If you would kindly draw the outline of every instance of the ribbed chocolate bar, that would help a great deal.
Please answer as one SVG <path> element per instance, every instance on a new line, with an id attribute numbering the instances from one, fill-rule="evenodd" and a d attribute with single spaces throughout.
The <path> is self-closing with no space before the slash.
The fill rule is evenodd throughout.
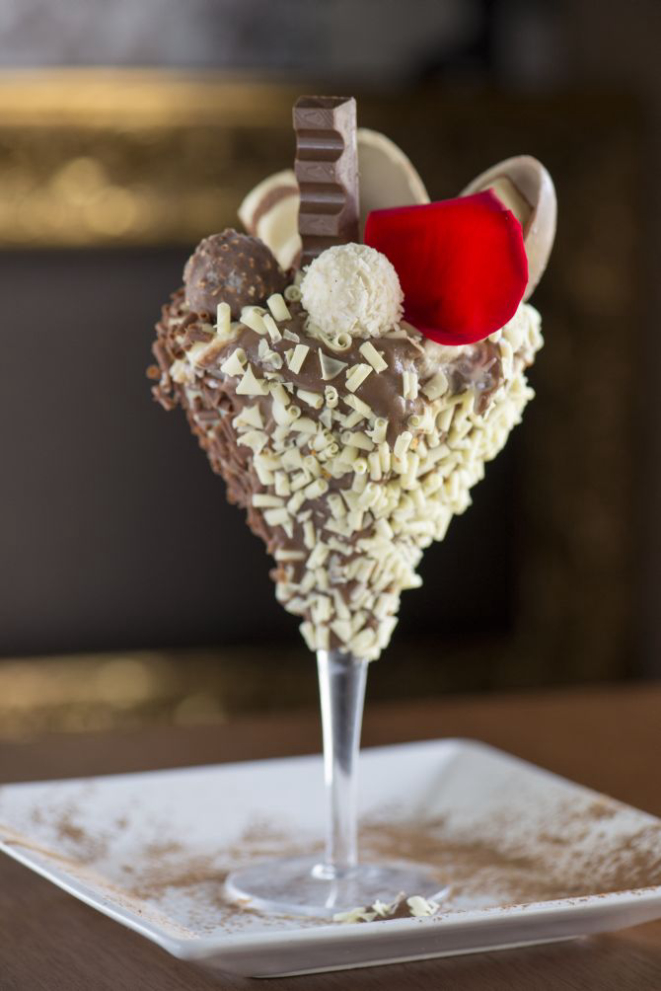
<path id="1" fill-rule="evenodd" d="M 296 137 L 295 172 L 300 191 L 299 230 L 302 241 L 302 253 L 301 266 L 307 265 L 329 246 L 359 241 L 359 197 L 356 134 L 356 102 L 353 97 L 299 97 L 294 107 L 293 120 Z"/>

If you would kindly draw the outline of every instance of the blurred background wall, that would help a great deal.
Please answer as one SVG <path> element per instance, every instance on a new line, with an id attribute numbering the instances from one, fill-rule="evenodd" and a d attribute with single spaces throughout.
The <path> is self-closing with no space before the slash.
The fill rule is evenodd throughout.
<path id="1" fill-rule="evenodd" d="M 435 198 L 451 196 L 493 161 L 526 151 L 544 160 L 556 179 L 561 213 L 556 252 L 535 301 L 543 313 L 547 346 L 531 376 L 539 397 L 444 543 L 426 552 L 423 588 L 405 596 L 394 644 L 372 675 L 372 693 L 381 696 L 650 676 L 660 672 L 657 597 L 661 579 L 661 451 L 658 390 L 661 220 L 661 76 L 658 67 L 661 7 L 651 0 L 614 4 L 533 0 L 216 0 L 151 0 L 75 3 L 65 0 L 0 0 L 0 291 L 2 299 L 0 393 L 0 732 L 90 728 L 154 719 L 192 721 L 256 706 L 297 704 L 314 698 L 314 669 L 299 643 L 295 621 L 275 605 L 265 552 L 230 506 L 178 414 L 167 416 L 152 403 L 144 373 L 159 307 L 179 284 L 183 262 L 200 236 L 235 222 L 236 205 L 257 180 L 292 161 L 291 102 L 299 91 L 348 91 L 358 96 L 360 123 L 386 131 L 408 151 Z"/>

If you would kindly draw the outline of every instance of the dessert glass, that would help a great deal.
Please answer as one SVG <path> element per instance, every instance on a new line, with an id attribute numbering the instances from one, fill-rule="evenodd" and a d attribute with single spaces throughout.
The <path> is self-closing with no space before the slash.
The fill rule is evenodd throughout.
<path id="1" fill-rule="evenodd" d="M 231 874 L 225 883 L 230 898 L 249 901 L 250 905 L 264 912 L 329 917 L 359 906 L 369 906 L 378 901 L 390 904 L 401 894 L 422 896 L 435 901 L 443 897 L 443 885 L 431 868 L 411 862 L 360 862 L 358 856 L 357 776 L 360 738 L 368 662 L 348 653 L 321 650 L 316 653 L 320 697 L 327 815 L 325 853 L 323 857 L 307 857 L 285 858 L 263 862 Z"/>
<path id="2" fill-rule="evenodd" d="M 484 465 L 498 454 L 532 394 L 524 374 L 542 343 L 538 313 L 524 304 L 546 265 L 555 229 L 555 195 L 550 177 L 539 161 L 523 156 L 505 161 L 477 178 L 460 198 L 432 203 L 410 162 L 390 140 L 371 131 L 357 135 L 355 99 L 340 97 L 300 97 L 293 110 L 297 147 L 294 171 L 276 174 L 249 193 L 239 212 L 249 235 L 229 229 L 204 239 L 186 264 L 183 290 L 173 296 L 157 327 L 155 396 L 167 410 L 181 404 L 213 468 L 227 480 L 232 500 L 247 508 L 249 524 L 276 559 L 276 596 L 288 611 L 304 618 L 300 632 L 318 659 L 327 808 L 326 855 L 269 861 L 232 873 L 226 882 L 228 895 L 266 912 L 330 917 L 372 905 L 380 917 L 393 916 L 402 896 L 436 900 L 443 895 L 442 881 L 431 867 L 408 862 L 360 863 L 357 838 L 357 766 L 368 661 L 377 658 L 392 637 L 400 592 L 421 584 L 414 570 L 426 545 L 443 538 L 451 518 L 470 505 L 469 489 L 484 476 Z M 359 215 L 359 170 L 368 213 Z M 357 532 L 365 534 L 356 547 L 347 546 Z"/>

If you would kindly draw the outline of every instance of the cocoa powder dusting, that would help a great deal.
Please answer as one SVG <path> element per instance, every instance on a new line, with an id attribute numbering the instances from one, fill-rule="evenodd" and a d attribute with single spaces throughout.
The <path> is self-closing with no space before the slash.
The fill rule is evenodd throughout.
<path id="1" fill-rule="evenodd" d="M 560 899 L 580 900 L 592 895 L 661 885 L 661 823 L 644 819 L 613 800 L 578 799 L 555 802 L 546 816 L 522 820 L 521 808 L 504 806 L 487 819 L 460 825 L 450 815 L 416 821 L 404 818 L 407 810 L 390 808 L 363 824 L 359 841 L 363 861 L 406 860 L 426 864 L 449 891 L 440 908 L 440 914 L 472 908 L 501 907 Z M 248 863 L 280 857 L 322 854 L 322 844 L 303 840 L 294 832 L 257 819 L 231 845 L 205 851 L 193 846 L 187 836 L 170 835 L 162 823 L 154 823 L 142 841 L 132 841 L 132 813 L 119 810 L 107 827 L 87 829 L 82 825 L 89 795 L 55 809 L 41 807 L 27 811 L 30 839 L 3 827 L 3 838 L 55 860 L 75 876 L 91 880 L 117 902 L 140 914 L 194 937 L 221 931 L 245 931 L 247 927 L 313 926 L 328 923 L 323 920 L 263 916 L 248 904 L 231 903 L 225 895 L 224 883 L 228 873 Z M 402 907 L 392 918 L 406 917 L 407 911 Z"/>
<path id="2" fill-rule="evenodd" d="M 304 851 L 291 834 L 276 829 L 259 820 L 245 829 L 236 843 L 224 848 L 217 854 L 202 854 L 192 851 L 177 840 L 152 842 L 142 848 L 130 872 L 131 877 L 127 884 L 130 896 L 160 907 L 172 897 L 185 901 L 188 924 L 200 935 L 209 934 L 220 929 L 229 932 L 242 930 L 248 917 L 260 921 L 260 928 L 266 925 L 281 926 L 286 916 L 266 917 L 247 903 L 231 901 L 226 895 L 224 885 L 228 874 L 242 864 L 258 860 L 321 853 L 321 844 L 310 844 Z M 320 924 L 323 920 L 305 919 L 290 919 L 299 927 Z"/>
<path id="3" fill-rule="evenodd" d="M 654 824 L 640 828 L 626 840 L 603 837 L 597 846 L 593 840 L 581 850 L 572 844 L 570 857 L 559 856 L 559 849 L 568 845 L 561 835 L 571 833 L 574 844 L 583 826 L 587 837 L 596 824 L 616 815 L 619 807 L 599 804 L 577 810 L 568 805 L 555 820 L 556 833 L 529 835 L 524 842 L 510 840 L 513 823 L 506 811 L 491 821 L 485 835 L 463 837 L 442 817 L 421 823 L 376 821 L 363 823 L 360 836 L 361 856 L 365 861 L 408 860 L 428 865 L 437 875 L 439 886 L 449 886 L 449 893 L 442 905 L 443 912 L 470 907 L 491 907 L 581 897 L 661 884 L 661 826 Z M 306 855 L 323 851 L 320 844 L 302 846 L 293 835 L 256 822 L 230 847 L 225 848 L 217 855 L 200 855 L 173 838 L 148 843 L 137 856 L 127 888 L 131 897 L 159 906 L 174 891 L 187 898 L 192 928 L 241 929 L 246 916 L 261 917 L 250 905 L 230 903 L 223 892 L 226 875 L 240 864 L 268 858 Z M 404 909 L 393 917 L 406 917 Z"/>
<path id="4" fill-rule="evenodd" d="M 362 833 L 362 851 L 370 859 L 403 858 L 434 865 L 441 881 L 451 887 L 449 898 L 442 908 L 459 907 L 472 898 L 495 905 L 516 904 L 580 897 L 661 885 L 661 825 L 653 822 L 638 828 L 626 838 L 600 830 L 599 825 L 610 821 L 626 807 L 607 799 L 587 804 L 567 803 L 554 810 L 552 827 L 522 836 L 517 821 L 520 814 L 504 810 L 490 821 L 488 830 L 478 823 L 475 838 L 459 834 L 445 818 L 429 820 L 419 825 L 409 823 L 374 823 L 366 825 Z"/>

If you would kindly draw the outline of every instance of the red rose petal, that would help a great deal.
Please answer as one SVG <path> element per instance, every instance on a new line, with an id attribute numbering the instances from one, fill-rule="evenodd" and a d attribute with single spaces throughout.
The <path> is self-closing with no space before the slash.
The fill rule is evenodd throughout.
<path id="1" fill-rule="evenodd" d="M 364 242 L 387 256 L 397 271 L 404 294 L 404 317 L 426 336 L 443 344 L 460 345 L 484 339 L 507 323 L 515 313 L 527 285 L 528 269 L 521 224 L 490 190 L 475 195 L 428 204 L 373 211 L 367 217 Z"/>

